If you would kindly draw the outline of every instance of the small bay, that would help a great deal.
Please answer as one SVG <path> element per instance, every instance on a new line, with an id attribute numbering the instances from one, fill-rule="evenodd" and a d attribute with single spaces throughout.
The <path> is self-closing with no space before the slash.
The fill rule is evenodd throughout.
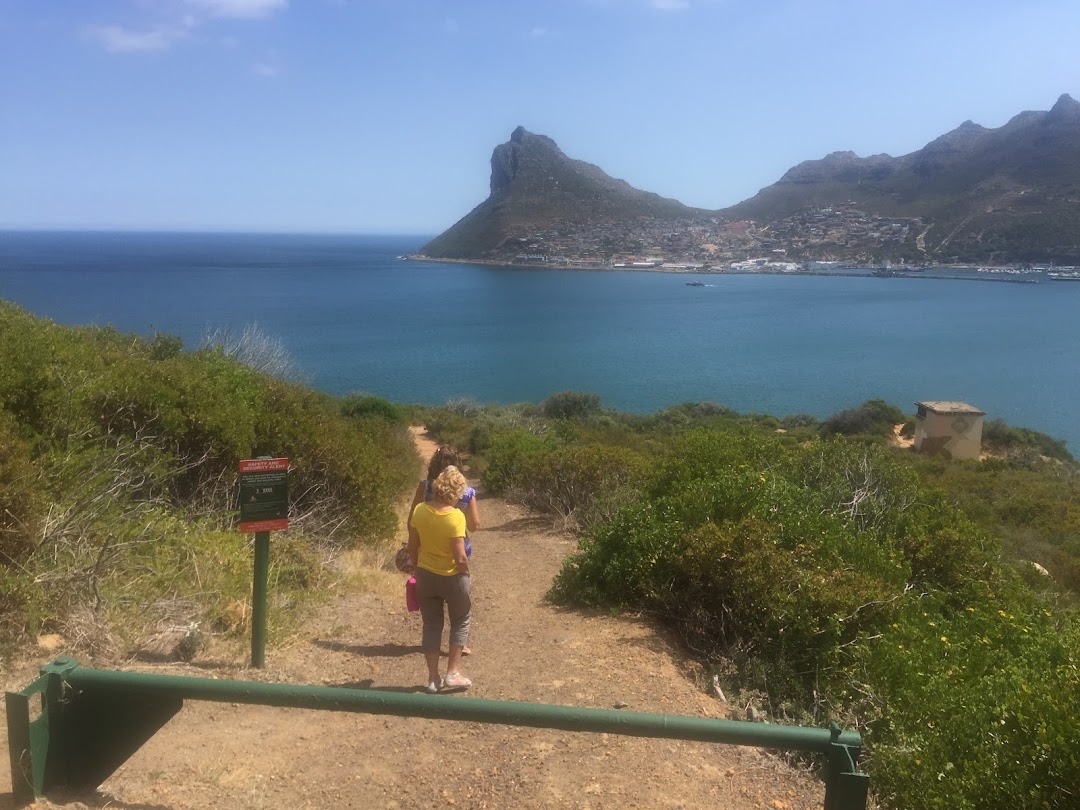
<path id="1" fill-rule="evenodd" d="M 775 275 L 701 275 L 706 287 L 687 287 L 686 276 L 648 272 L 512 270 L 470 265 L 410 262 L 396 258 L 423 245 L 424 237 L 86 232 L 0 232 L 0 297 L 63 324 L 111 324 L 122 331 L 175 333 L 192 349 L 214 328 L 238 330 L 251 323 L 283 342 L 311 385 L 334 394 L 365 392 L 404 402 L 442 403 L 455 396 L 493 402 L 538 401 L 559 390 L 596 391 L 606 406 L 643 413 L 686 401 L 714 401 L 742 411 L 824 416 L 871 398 L 884 398 L 912 414 L 914 400 L 964 400 L 999 418 L 1051 434 L 1079 450 L 1080 282 L 1018 284 L 912 278 Z"/>

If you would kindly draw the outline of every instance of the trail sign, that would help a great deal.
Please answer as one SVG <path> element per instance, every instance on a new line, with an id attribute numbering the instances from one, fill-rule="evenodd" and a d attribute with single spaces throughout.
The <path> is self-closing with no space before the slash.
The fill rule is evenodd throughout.
<path id="1" fill-rule="evenodd" d="M 240 521 L 239 528 L 241 532 L 254 532 L 254 574 L 252 596 L 252 667 L 262 668 L 264 664 L 266 635 L 270 531 L 288 529 L 288 496 L 287 487 L 289 463 L 288 458 L 261 458 L 240 461 Z"/>
<path id="2" fill-rule="evenodd" d="M 288 529 L 288 475 L 289 463 L 287 458 L 245 460 L 240 462 L 240 489 L 239 494 L 240 520 L 239 531 L 244 532 L 259 532 Z"/>

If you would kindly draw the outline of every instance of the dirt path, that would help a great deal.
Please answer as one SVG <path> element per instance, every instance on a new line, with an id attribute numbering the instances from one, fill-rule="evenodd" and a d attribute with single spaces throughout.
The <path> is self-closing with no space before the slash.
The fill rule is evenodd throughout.
<path id="1" fill-rule="evenodd" d="M 96 793 L 60 798 L 60 807 L 159 810 L 178 808 L 702 808 L 805 810 L 822 806 L 823 786 L 816 780 L 758 749 L 467 723 L 191 702 Z M 694 686 L 694 666 L 645 621 L 561 610 L 545 602 L 544 594 L 573 542 L 520 510 L 493 499 L 480 500 L 483 528 L 474 538 L 474 630 L 463 669 L 473 680 L 472 697 L 550 703 L 696 716 L 725 717 L 729 708 Z M 267 651 L 267 670 L 256 674 L 239 666 L 205 661 L 184 668 L 139 666 L 139 670 L 419 692 L 424 678 L 419 615 L 405 612 L 403 585 L 389 593 L 346 593 L 325 607 L 310 623 L 303 638 Z M 0 778 L 0 809 L 11 804 L 6 772 Z M 418 447 L 428 455 L 434 446 L 418 435 Z"/>

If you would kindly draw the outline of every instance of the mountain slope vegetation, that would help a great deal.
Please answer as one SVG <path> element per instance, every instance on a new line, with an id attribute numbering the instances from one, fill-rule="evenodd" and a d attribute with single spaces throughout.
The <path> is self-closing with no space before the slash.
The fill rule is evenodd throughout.
<path id="1" fill-rule="evenodd" d="M 178 339 L 161 334 L 147 339 L 105 328 L 64 328 L 0 301 L 0 511 L 0 653 L 42 632 L 62 633 L 71 640 L 128 649 L 156 628 L 182 626 L 229 634 L 242 628 L 251 580 L 249 537 L 235 531 L 238 461 L 266 454 L 290 458 L 290 531 L 275 534 L 271 590 L 279 629 L 328 574 L 322 559 L 333 550 L 378 541 L 396 529 L 394 502 L 415 473 L 416 455 L 403 426 L 357 401 L 344 403 L 237 362 L 221 344 L 186 353 Z M 248 360 L 260 354 L 248 341 Z"/>

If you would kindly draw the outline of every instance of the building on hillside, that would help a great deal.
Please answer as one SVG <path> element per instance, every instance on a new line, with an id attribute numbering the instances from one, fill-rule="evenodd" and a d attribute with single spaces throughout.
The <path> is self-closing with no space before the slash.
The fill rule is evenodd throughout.
<path id="1" fill-rule="evenodd" d="M 932 455 L 940 455 L 952 460 L 980 459 L 982 431 L 985 412 L 966 403 L 949 401 L 916 402 L 917 410 L 914 437 L 914 448 L 918 451 Z"/>

